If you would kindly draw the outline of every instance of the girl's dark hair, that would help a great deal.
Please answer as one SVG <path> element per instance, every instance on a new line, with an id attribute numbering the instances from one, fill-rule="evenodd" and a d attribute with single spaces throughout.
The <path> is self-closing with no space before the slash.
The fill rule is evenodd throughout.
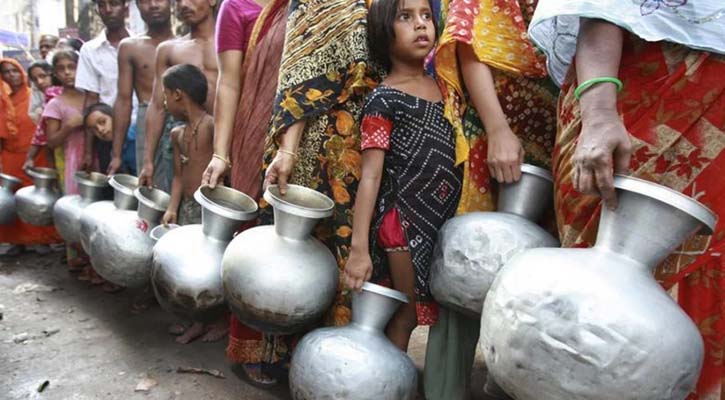
<path id="1" fill-rule="evenodd" d="M 79 60 L 79 53 L 75 51 L 71 50 L 60 50 L 55 52 L 52 59 L 52 64 L 54 68 L 58 62 L 63 59 L 67 59 L 72 61 L 77 64 Z"/>
<path id="2" fill-rule="evenodd" d="M 173 90 L 180 90 L 188 95 L 193 101 L 199 105 L 204 106 L 207 98 L 208 89 L 208 85 L 206 77 L 198 67 L 190 64 L 180 64 L 171 67 L 166 70 L 163 76 L 163 84 L 166 89 Z"/>
<path id="3" fill-rule="evenodd" d="M 395 39 L 394 25 L 397 13 L 399 9 L 401 0 L 374 0 L 369 9 L 367 20 L 367 29 L 369 49 L 373 58 L 377 62 L 388 71 L 390 71 L 392 64 L 390 57 L 390 47 Z"/>
<path id="4" fill-rule="evenodd" d="M 30 79 L 32 69 L 41 68 L 45 72 L 51 76 L 52 84 L 54 86 L 58 86 L 62 83 L 52 74 L 53 68 L 49 63 L 43 60 L 39 60 L 32 63 L 27 69 L 27 74 Z"/>
<path id="5" fill-rule="evenodd" d="M 113 111 L 112 107 L 105 103 L 100 102 L 91 105 L 85 108 L 83 115 L 83 122 L 85 126 L 87 119 L 93 112 L 98 111 L 112 118 L 113 116 Z"/>
<path id="6" fill-rule="evenodd" d="M 31 75 L 31 71 L 36 68 L 40 68 L 47 73 L 52 73 L 52 67 L 50 64 L 43 60 L 33 62 L 27 69 L 27 73 L 29 77 Z"/>

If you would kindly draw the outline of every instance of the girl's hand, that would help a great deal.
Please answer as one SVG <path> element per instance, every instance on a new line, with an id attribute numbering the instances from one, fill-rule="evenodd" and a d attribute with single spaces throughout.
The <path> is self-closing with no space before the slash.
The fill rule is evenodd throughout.
<path id="1" fill-rule="evenodd" d="M 293 171 L 296 161 L 296 157 L 286 152 L 278 152 L 266 170 L 263 188 L 265 190 L 271 185 L 276 183 L 279 186 L 280 194 L 285 196 L 287 189 L 287 183 Z"/>
<path id="2" fill-rule="evenodd" d="M 490 132 L 487 136 L 488 144 L 487 163 L 490 175 L 500 183 L 510 183 L 518 181 L 521 176 L 521 167 L 524 157 L 524 151 L 520 141 L 517 136 L 513 133 L 508 125 L 498 130 Z"/>
<path id="3" fill-rule="evenodd" d="M 345 266 L 343 278 L 344 283 L 347 287 L 356 291 L 360 291 L 364 282 L 368 281 L 372 275 L 373 267 L 371 259 L 367 251 L 357 251 L 353 248 Z"/>
<path id="4" fill-rule="evenodd" d="M 227 164 L 223 161 L 215 157 L 213 157 L 210 161 L 202 176 L 201 185 L 207 185 L 212 189 L 216 188 L 216 185 L 221 183 L 221 180 L 225 175 L 227 171 Z"/>
<path id="5" fill-rule="evenodd" d="M 22 166 L 22 170 L 27 171 L 34 167 L 34 160 L 31 158 L 27 158 L 29 159 L 26 159 Z"/>
<path id="6" fill-rule="evenodd" d="M 177 213 L 172 211 L 167 210 L 164 215 L 162 219 L 162 223 L 164 226 L 168 226 L 170 224 L 176 224 L 177 220 Z"/>
<path id="7" fill-rule="evenodd" d="M 630 136 L 615 109 L 609 112 L 601 111 L 595 114 L 590 118 L 582 118 L 582 128 L 573 158 L 574 164 L 574 176 L 573 183 L 574 189 L 582 193 L 600 195 L 604 201 L 605 205 L 611 209 L 616 208 L 617 204 L 613 180 L 613 173 L 625 174 L 628 170 L 632 151 Z"/>

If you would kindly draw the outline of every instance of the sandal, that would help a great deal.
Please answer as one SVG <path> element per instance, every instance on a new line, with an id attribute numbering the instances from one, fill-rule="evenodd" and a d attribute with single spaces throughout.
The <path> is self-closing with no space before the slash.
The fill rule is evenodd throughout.
<path id="1" fill-rule="evenodd" d="M 261 388 L 268 388 L 277 385 L 278 380 L 268 375 L 263 372 L 263 363 L 254 363 L 252 364 L 236 364 L 232 365 L 232 370 L 234 372 L 252 385 Z"/>

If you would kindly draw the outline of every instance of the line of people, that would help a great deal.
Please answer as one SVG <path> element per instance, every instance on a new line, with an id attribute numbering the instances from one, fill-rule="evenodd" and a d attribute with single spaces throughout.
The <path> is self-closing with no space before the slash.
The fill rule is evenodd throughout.
<path id="1" fill-rule="evenodd" d="M 190 195 L 198 186 L 227 184 L 259 200 L 266 185 L 295 183 L 315 189 L 335 200 L 334 215 L 321 223 L 314 235 L 331 249 L 342 272 L 338 294 L 323 323 L 343 325 L 350 320 L 349 294 L 371 278 L 405 292 L 413 302 L 397 311 L 386 333 L 404 351 L 415 326 L 431 325 L 424 374 L 425 397 L 429 399 L 466 399 L 479 329 L 477 320 L 437 306 L 427 290 L 428 268 L 438 228 L 454 214 L 495 210 L 495 182 L 518 181 L 523 161 L 553 170 L 556 202 L 549 221 L 564 247 L 593 245 L 602 198 L 607 207 L 616 207 L 613 173 L 627 173 L 666 185 L 698 199 L 721 216 L 725 203 L 720 199 L 724 186 L 717 174 L 725 161 L 725 82 L 718 75 L 725 70 L 724 53 L 725 12 L 712 0 L 701 1 L 698 8 L 652 0 L 639 0 L 628 3 L 543 0 L 224 0 L 175 0 L 176 10 L 190 33 L 175 39 L 170 29 L 170 0 L 135 0 L 149 31 L 132 37 L 123 24 L 127 0 L 95 0 L 106 30 L 81 48 L 80 57 L 65 49 L 54 53 L 52 71 L 64 88 L 46 106 L 39 123 L 48 139 L 34 141 L 31 153 L 34 164 L 48 163 L 41 146 L 64 147 L 66 191 L 72 193 L 72 171 L 93 167 L 112 174 L 123 169 L 122 155 L 136 99 L 136 167 L 141 185 L 153 185 L 173 194 L 163 222 L 196 223 L 200 212 Z M 695 237 L 660 267 L 657 277 L 677 287 L 677 300 L 700 327 L 706 346 L 705 366 L 694 398 L 718 397 L 722 392 L 721 351 L 725 333 L 722 323 L 722 221 L 711 238 Z M 273 385 L 284 375 L 296 338 L 263 334 L 242 325 L 232 314 L 227 355 L 257 385 Z M 5 83 L 13 89 L 2 100 L 26 110 L 25 80 L 14 76 L 12 60 L 0 62 Z M 210 326 L 174 327 L 182 343 L 204 334 L 207 341 L 222 338 L 228 327 L 222 322 Z M 4 112 L 1 129 L 3 165 L 13 164 L 10 125 L 23 129 L 23 120 Z M 272 223 L 271 207 L 261 201 L 259 224 Z M 48 68 L 35 67 L 35 86 L 47 85 Z M 490 398 L 506 398 L 492 385 L 486 385 Z M 16 227 L 4 243 L 20 235 Z M 687 267 L 705 259 L 698 271 Z"/>

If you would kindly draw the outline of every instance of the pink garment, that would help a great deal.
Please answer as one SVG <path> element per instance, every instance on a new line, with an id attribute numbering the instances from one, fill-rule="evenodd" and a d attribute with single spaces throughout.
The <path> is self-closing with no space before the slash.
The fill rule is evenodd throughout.
<path id="1" fill-rule="evenodd" d="M 31 140 L 31 145 L 40 146 L 47 146 L 47 136 L 45 131 L 46 123 L 41 113 L 41 117 L 34 134 Z M 43 107 L 47 106 L 48 102 L 62 93 L 62 86 L 52 86 L 45 91 L 45 97 Z"/>
<path id="2" fill-rule="evenodd" d="M 85 138 L 83 127 L 77 127 L 65 138 L 64 147 L 65 166 L 64 170 L 65 178 L 65 195 L 78 194 L 78 188 L 74 178 L 75 172 L 79 170 L 83 158 Z M 82 116 L 82 109 L 75 108 L 63 102 L 62 97 L 56 97 L 47 104 L 42 114 L 42 118 L 46 118 L 55 119 L 61 121 L 61 125 L 65 124 L 72 118 L 76 116 Z"/>
<path id="3" fill-rule="evenodd" d="M 246 52 L 251 35 L 257 18 L 262 10 L 261 6 L 253 0 L 227 0 L 222 3 L 217 19 L 216 36 L 215 35 L 217 53 L 234 50 Z"/>

